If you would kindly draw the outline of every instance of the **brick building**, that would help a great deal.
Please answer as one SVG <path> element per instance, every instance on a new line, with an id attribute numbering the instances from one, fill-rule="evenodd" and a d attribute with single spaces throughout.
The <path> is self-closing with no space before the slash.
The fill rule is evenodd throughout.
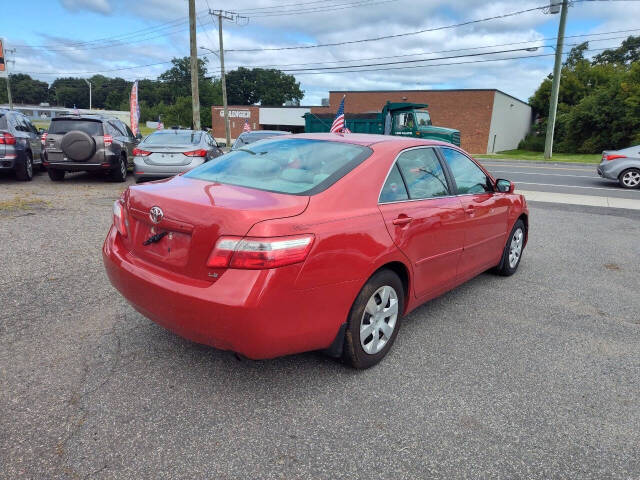
<path id="1" fill-rule="evenodd" d="M 335 113 L 343 96 L 345 96 L 345 113 L 349 114 L 379 112 L 387 101 L 425 103 L 429 105 L 429 112 L 434 125 L 460 129 L 462 148 L 472 153 L 489 153 L 517 148 L 518 144 L 528 133 L 532 120 L 532 109 L 528 104 L 499 90 L 493 89 L 461 89 L 457 90 L 429 90 L 333 91 L 329 92 L 329 106 L 293 107 L 229 106 L 231 134 L 233 140 L 243 131 L 244 124 L 247 120 L 252 130 L 266 129 L 277 130 L 285 130 L 297 133 L 304 131 L 304 114 L 310 112 L 314 114 Z M 219 140 L 225 139 L 223 110 L 221 106 L 212 106 L 212 124 L 214 136 Z"/>
<path id="2" fill-rule="evenodd" d="M 387 101 L 424 103 L 429 105 L 429 112 L 434 125 L 459 129 L 461 134 L 461 147 L 471 153 L 490 153 L 517 148 L 518 144 L 528 133 L 532 120 L 532 109 L 528 104 L 499 90 L 493 89 L 461 89 L 457 90 L 349 91 L 329 91 L 329 106 L 311 107 L 311 113 L 318 114 L 336 112 L 343 96 L 345 96 L 345 114 L 379 112 Z"/>

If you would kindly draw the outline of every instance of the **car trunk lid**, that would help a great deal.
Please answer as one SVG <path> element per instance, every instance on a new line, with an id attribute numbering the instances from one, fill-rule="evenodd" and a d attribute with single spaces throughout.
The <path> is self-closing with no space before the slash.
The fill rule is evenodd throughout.
<path id="1" fill-rule="evenodd" d="M 152 152 L 147 156 L 143 157 L 145 162 L 150 165 L 162 165 L 173 166 L 188 165 L 194 158 L 183 154 L 197 149 L 197 145 L 174 146 L 153 146 L 147 148 L 143 145 L 138 148 Z"/>
<path id="2" fill-rule="evenodd" d="M 213 281 L 223 272 L 206 267 L 207 260 L 217 240 L 221 235 L 244 236 L 255 223 L 265 220 L 299 215 L 307 208 L 309 197 L 275 193 L 242 187 L 176 176 L 168 180 L 130 187 L 126 199 L 129 222 L 128 236 L 123 240 L 132 255 L 157 267 L 170 270 L 175 273 L 202 280 Z M 151 210 L 154 206 L 162 210 L 161 219 L 151 217 Z M 163 235 L 158 241 L 148 242 L 153 235 Z"/>

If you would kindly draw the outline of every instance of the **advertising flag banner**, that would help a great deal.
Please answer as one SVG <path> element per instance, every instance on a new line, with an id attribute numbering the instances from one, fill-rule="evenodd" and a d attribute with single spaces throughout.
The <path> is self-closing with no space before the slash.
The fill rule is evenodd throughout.
<path id="1" fill-rule="evenodd" d="M 131 91 L 130 98 L 130 127 L 135 136 L 139 133 L 139 124 L 140 113 L 138 99 L 138 81 L 135 81 Z"/>
<path id="2" fill-rule="evenodd" d="M 4 46 L 3 44 L 4 42 L 2 38 L 0 38 L 0 72 L 4 72 L 5 70 L 5 65 L 4 50 Z"/>

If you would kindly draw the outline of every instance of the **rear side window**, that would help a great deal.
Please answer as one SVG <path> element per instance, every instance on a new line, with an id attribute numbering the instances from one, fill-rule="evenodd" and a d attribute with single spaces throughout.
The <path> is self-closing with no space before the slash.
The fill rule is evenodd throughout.
<path id="1" fill-rule="evenodd" d="M 9 126 L 7 120 L 7 116 L 3 114 L 0 114 L 0 130 L 8 130 L 9 128 Z"/>
<path id="2" fill-rule="evenodd" d="M 77 130 L 82 131 L 92 136 L 103 136 L 103 130 L 102 123 L 98 121 L 69 119 L 53 119 L 51 122 L 48 134 L 65 134 L 73 130 Z"/>
<path id="3" fill-rule="evenodd" d="M 406 183 L 409 195 L 411 199 L 425 199 L 445 196 L 449 195 L 449 190 L 445 174 L 441 165 L 433 148 L 420 148 L 407 151 L 403 153 L 398 157 L 397 164 Z"/>
<path id="4" fill-rule="evenodd" d="M 403 201 L 408 200 L 408 194 L 403 180 L 396 163 L 394 165 L 385 183 L 381 192 L 379 202 L 384 203 Z"/>
<path id="5" fill-rule="evenodd" d="M 364 146 L 339 142 L 304 139 L 285 138 L 264 140 L 225 154 L 194 169 L 184 176 L 202 180 L 236 185 L 287 194 L 312 195 L 328 188 L 371 155 L 372 150 Z"/>
<path id="6" fill-rule="evenodd" d="M 443 154 L 456 183 L 458 194 L 475 194 L 493 191 L 488 178 L 485 174 L 474 162 L 464 155 L 456 150 L 449 148 L 440 148 Z"/>

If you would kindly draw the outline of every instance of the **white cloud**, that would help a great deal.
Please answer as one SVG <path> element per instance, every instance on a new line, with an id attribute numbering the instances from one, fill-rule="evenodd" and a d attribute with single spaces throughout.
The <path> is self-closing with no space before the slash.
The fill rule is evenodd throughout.
<path id="1" fill-rule="evenodd" d="M 108 0 L 61 0 L 61 4 L 68 10 L 88 10 L 104 14 L 108 14 L 112 12 L 112 8 Z"/>

